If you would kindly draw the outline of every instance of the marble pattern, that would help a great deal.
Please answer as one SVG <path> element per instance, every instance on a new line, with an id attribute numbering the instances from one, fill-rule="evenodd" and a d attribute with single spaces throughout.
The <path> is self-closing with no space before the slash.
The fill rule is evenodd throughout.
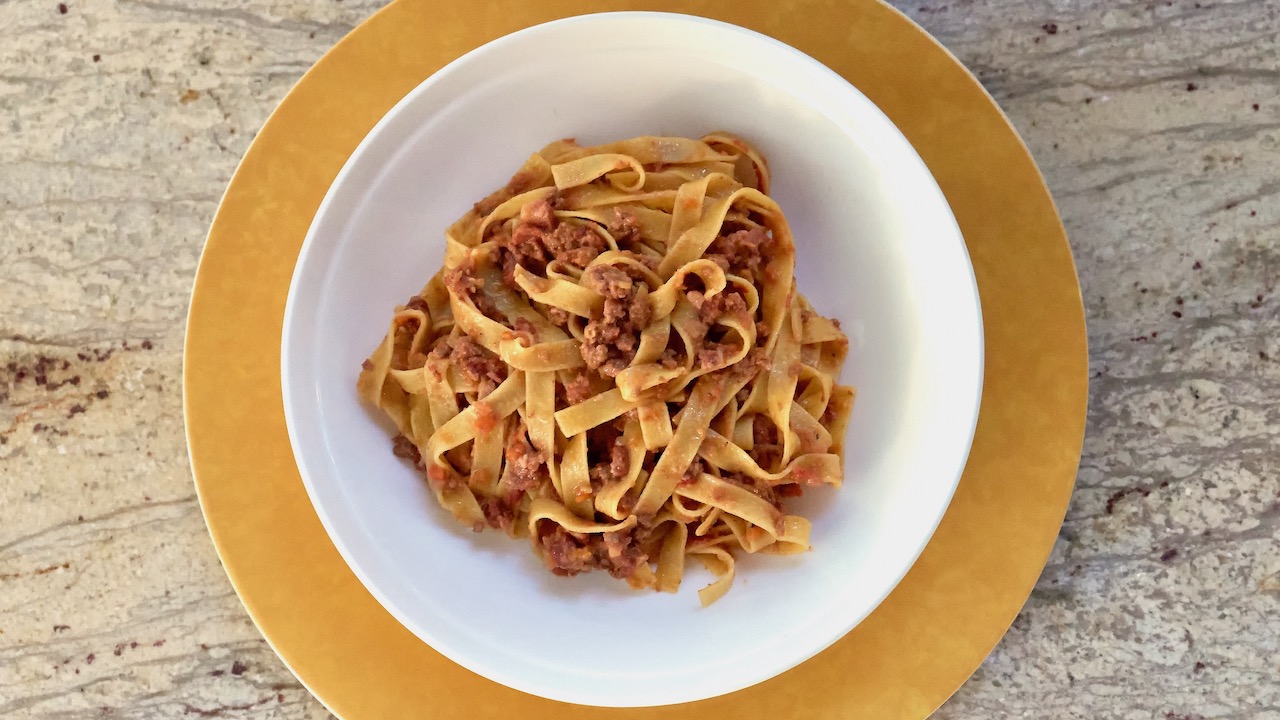
<path id="1" fill-rule="evenodd" d="M 1280 1 L 1120 2 L 1097 0 L 899 0 L 896 5 L 934 34 L 977 74 L 1027 141 L 1059 203 L 1079 267 L 1090 329 L 1091 411 L 1076 493 L 1051 561 L 1026 607 L 992 657 L 936 716 L 945 720 L 1015 717 L 1147 720 L 1280 719 L 1280 407 L 1280 201 Z M 238 604 L 207 537 L 190 478 L 181 415 L 181 352 L 185 310 L 203 239 L 223 187 L 255 131 L 302 71 L 380 3 L 374 0 L 68 0 L 0 0 L 0 422 L 0 718 L 328 718 L 279 662 Z"/>

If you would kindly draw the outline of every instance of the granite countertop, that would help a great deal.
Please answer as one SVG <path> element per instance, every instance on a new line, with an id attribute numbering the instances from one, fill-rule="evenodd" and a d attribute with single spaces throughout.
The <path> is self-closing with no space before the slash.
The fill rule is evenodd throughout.
<path id="1" fill-rule="evenodd" d="M 1273 0 L 1127 2 L 1046 0 L 917 0 L 896 3 L 965 61 L 1000 102 L 1040 163 L 1071 238 L 1086 301 L 1093 375 L 1087 436 L 1076 491 L 1059 542 L 1032 597 L 995 653 L 936 717 L 949 720 L 1009 717 L 1169 720 L 1228 718 L 1280 719 L 1280 407 L 1280 93 L 1280 3 Z M 0 595 L 0 718 L 328 717 L 271 652 L 232 592 L 204 528 L 185 452 L 180 387 L 184 316 L 196 263 L 220 194 L 257 128 L 308 65 L 381 3 L 370 0 L 255 0 L 231 5 L 213 0 L 0 0 Z"/>

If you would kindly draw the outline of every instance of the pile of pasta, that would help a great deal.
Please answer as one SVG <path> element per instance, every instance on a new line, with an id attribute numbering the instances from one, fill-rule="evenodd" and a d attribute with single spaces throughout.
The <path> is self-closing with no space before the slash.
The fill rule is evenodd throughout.
<path id="1" fill-rule="evenodd" d="M 638 587 L 676 592 L 690 557 L 704 564 L 717 578 L 699 593 L 704 606 L 723 596 L 733 581 L 737 553 L 793 554 L 809 549 L 810 522 L 785 510 L 785 500 L 815 486 L 842 484 L 844 430 L 853 404 L 854 390 L 836 383 L 849 344 L 838 323 L 817 314 L 794 286 L 795 245 L 784 214 L 770 196 L 767 163 L 752 146 L 732 134 L 716 133 L 698 139 L 645 136 L 593 147 L 560 140 L 533 154 L 507 185 L 478 203 L 447 230 L 444 266 L 409 303 L 396 309 L 388 331 L 359 374 L 358 391 L 396 424 L 395 452 L 418 466 L 442 508 L 476 531 L 491 527 L 528 540 L 550 570 L 564 576 L 599 568 Z"/>

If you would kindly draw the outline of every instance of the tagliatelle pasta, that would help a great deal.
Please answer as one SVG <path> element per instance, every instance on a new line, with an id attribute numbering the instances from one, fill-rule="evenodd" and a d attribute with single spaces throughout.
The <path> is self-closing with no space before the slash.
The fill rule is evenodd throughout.
<path id="1" fill-rule="evenodd" d="M 357 386 L 362 396 L 387 414 L 399 431 L 393 452 L 417 464 L 442 507 L 475 531 L 490 527 L 527 538 L 551 571 L 565 576 L 600 568 L 636 587 L 675 592 L 690 557 L 707 566 L 718 579 L 699 593 L 704 606 L 721 597 L 733 581 L 736 553 L 792 554 L 809 549 L 809 521 L 785 510 L 784 500 L 817 485 L 839 486 L 843 478 L 843 437 L 855 393 L 836 382 L 849 345 L 837 322 L 818 315 L 794 286 L 794 241 L 780 207 L 768 196 L 769 174 L 765 160 L 747 142 L 725 132 L 700 138 L 639 137 L 593 148 L 569 140 L 554 142 L 531 157 L 507 185 L 478 203 L 447 230 L 445 266 L 404 306 L 397 309 L 383 341 L 365 362 Z"/>

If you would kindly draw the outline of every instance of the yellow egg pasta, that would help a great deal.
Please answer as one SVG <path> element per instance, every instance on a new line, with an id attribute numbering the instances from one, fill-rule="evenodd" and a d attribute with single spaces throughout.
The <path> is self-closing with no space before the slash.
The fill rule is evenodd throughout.
<path id="1" fill-rule="evenodd" d="M 718 578 L 699 593 L 704 606 L 721 597 L 732 585 L 738 553 L 792 554 L 809 549 L 809 521 L 785 510 L 785 499 L 819 485 L 839 486 L 843 479 L 843 435 L 853 403 L 853 389 L 836 383 L 849 345 L 837 321 L 820 316 L 795 288 L 795 246 L 786 218 L 769 195 L 769 171 L 762 155 L 737 136 L 716 132 L 698 139 L 644 136 L 590 148 L 560 140 L 535 153 L 504 187 L 485 198 L 447 229 L 444 267 L 392 317 L 388 332 L 359 373 L 358 392 L 397 426 L 393 452 L 417 465 L 442 507 L 472 529 L 494 528 L 527 540 L 552 572 L 565 576 L 599 568 L 638 587 L 674 593 L 691 556 Z"/>

